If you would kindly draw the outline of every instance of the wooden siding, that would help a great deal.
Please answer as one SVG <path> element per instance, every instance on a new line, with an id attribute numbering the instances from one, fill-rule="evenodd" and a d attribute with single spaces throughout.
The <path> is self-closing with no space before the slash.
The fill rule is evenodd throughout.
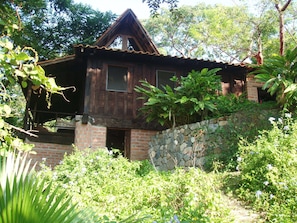
<path id="1" fill-rule="evenodd" d="M 89 114 L 96 119 L 96 124 L 101 124 L 107 127 L 120 128 L 131 128 L 152 129 L 156 129 L 156 125 L 146 124 L 144 118 L 139 117 L 139 110 L 143 105 L 144 101 L 137 99 L 140 95 L 134 91 L 134 87 L 140 84 L 140 80 L 146 80 L 155 86 L 156 82 L 156 70 L 166 70 L 176 72 L 176 76 L 185 75 L 194 68 L 190 67 L 172 66 L 158 64 L 157 66 L 153 64 L 122 61 L 105 60 L 99 57 L 94 57 L 89 58 L 86 77 L 85 104 L 84 113 Z M 126 67 L 128 71 L 128 80 L 127 91 L 123 91 L 107 90 L 107 74 L 109 65 L 116 66 Z M 222 80 L 222 90 L 223 94 L 232 93 L 239 95 L 244 91 L 244 75 L 232 74 L 228 72 L 221 72 Z"/>
<path id="2" fill-rule="evenodd" d="M 141 79 L 143 74 L 142 70 L 142 66 L 135 65 L 130 63 L 120 63 L 112 61 L 105 61 L 94 59 L 89 60 L 87 75 L 86 88 L 85 112 L 98 119 L 104 119 L 104 124 L 108 127 L 115 127 L 116 125 L 128 127 L 133 127 L 130 121 L 137 118 L 137 110 L 141 107 L 143 103 L 136 98 L 140 96 L 133 90 L 135 85 Z M 107 79 L 108 65 L 127 67 L 128 69 L 128 86 L 127 91 L 121 91 L 107 90 L 106 87 Z M 123 123 L 124 120 L 126 120 L 126 124 Z"/>

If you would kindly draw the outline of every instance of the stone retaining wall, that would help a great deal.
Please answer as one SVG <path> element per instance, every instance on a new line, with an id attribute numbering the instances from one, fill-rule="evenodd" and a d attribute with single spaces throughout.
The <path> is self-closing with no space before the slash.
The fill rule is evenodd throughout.
<path id="1" fill-rule="evenodd" d="M 215 142 L 210 142 L 210 135 L 214 133 L 219 126 L 223 126 L 227 124 L 227 120 L 224 118 L 217 119 L 207 120 L 200 122 L 186 125 L 178 127 L 174 129 L 169 129 L 165 130 L 153 137 L 149 145 L 149 154 L 151 161 L 155 166 L 159 170 L 173 170 L 176 166 L 189 167 L 198 167 L 202 168 L 205 160 L 206 151 L 209 145 L 212 144 L 212 148 L 216 147 Z"/>

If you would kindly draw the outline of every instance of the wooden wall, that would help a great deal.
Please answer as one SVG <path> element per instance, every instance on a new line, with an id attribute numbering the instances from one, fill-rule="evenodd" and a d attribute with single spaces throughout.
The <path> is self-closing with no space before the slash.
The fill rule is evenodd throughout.
<path id="1" fill-rule="evenodd" d="M 94 117 L 96 122 L 107 127 L 120 128 L 156 129 L 155 123 L 148 125 L 143 118 L 139 117 L 138 109 L 142 107 L 144 101 L 137 99 L 140 95 L 135 92 L 134 87 L 141 84 L 138 82 L 145 79 L 155 86 L 156 82 L 156 69 L 175 71 L 177 76 L 186 74 L 193 68 L 185 67 L 177 67 L 159 64 L 159 65 L 145 63 L 136 63 L 121 61 L 105 60 L 94 57 L 89 59 L 87 70 L 86 79 L 85 101 L 84 106 L 84 112 Z M 126 67 L 128 68 L 128 88 L 126 92 L 122 92 L 106 90 L 106 82 L 108 67 L 108 65 L 112 65 Z M 227 72 L 221 72 L 222 76 L 222 85 L 224 94 L 232 92 L 238 95 L 244 91 L 244 75 L 237 77 L 238 80 L 231 74 Z"/>

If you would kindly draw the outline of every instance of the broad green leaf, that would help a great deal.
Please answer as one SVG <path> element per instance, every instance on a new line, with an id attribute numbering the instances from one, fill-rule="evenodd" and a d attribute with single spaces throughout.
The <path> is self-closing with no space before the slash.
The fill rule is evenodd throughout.
<path id="1" fill-rule="evenodd" d="M 284 93 L 287 93 L 291 91 L 296 91 L 297 87 L 297 84 L 291 84 L 290 86 L 285 89 Z"/>
<path id="2" fill-rule="evenodd" d="M 9 50 L 13 50 L 13 43 L 7 39 L 2 39 L 4 40 L 0 41 L 0 46 L 1 46 L 8 49 Z"/>
<path id="3" fill-rule="evenodd" d="M 24 52 L 21 52 L 15 56 L 15 58 L 16 60 L 25 61 L 33 59 L 33 58 Z"/>
<path id="4" fill-rule="evenodd" d="M 17 69 L 16 68 L 15 73 L 16 76 L 24 78 L 28 76 L 22 71 Z"/>
<path id="5" fill-rule="evenodd" d="M 178 101 L 182 104 L 183 104 L 189 101 L 189 100 L 186 96 L 182 96 L 182 98 Z"/>
<path id="6" fill-rule="evenodd" d="M 22 81 L 21 84 L 23 88 L 26 88 L 28 86 L 27 81 Z"/>
<path id="7" fill-rule="evenodd" d="M 11 113 L 11 107 L 5 104 L 3 106 L 3 110 L 6 116 L 10 115 Z"/>

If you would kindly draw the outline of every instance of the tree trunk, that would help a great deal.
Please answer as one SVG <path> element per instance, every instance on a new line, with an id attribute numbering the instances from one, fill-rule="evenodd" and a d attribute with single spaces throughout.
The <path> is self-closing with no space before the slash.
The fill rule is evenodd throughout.
<path id="1" fill-rule="evenodd" d="M 280 7 L 279 3 L 276 3 L 275 6 L 279 14 L 279 32 L 280 38 L 279 36 L 280 40 L 280 55 L 283 56 L 284 54 L 284 17 L 283 13 L 287 8 L 291 2 L 293 0 L 288 0 L 284 6 L 282 7 Z"/>
<path id="2" fill-rule="evenodd" d="M 280 37 L 279 35 L 280 41 L 280 55 L 282 55 L 283 57 L 284 51 L 284 17 L 282 12 L 280 12 L 279 15 L 279 33 Z"/>

